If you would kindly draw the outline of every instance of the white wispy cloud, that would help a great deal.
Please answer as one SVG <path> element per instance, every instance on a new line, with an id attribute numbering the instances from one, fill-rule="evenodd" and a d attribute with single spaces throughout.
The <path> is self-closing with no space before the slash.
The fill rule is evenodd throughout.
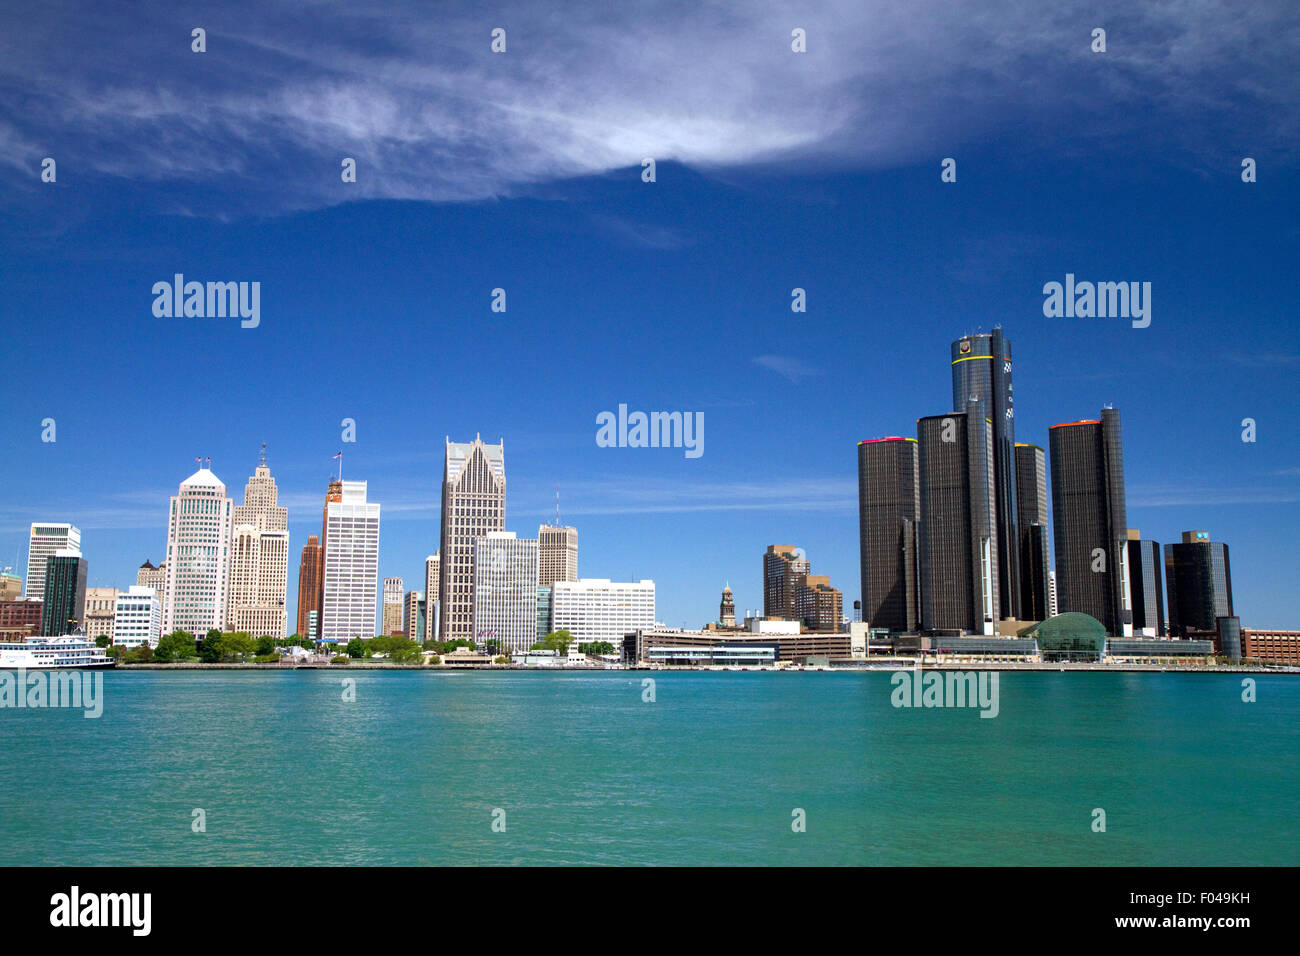
<path id="1" fill-rule="evenodd" d="M 65 175 L 198 185 L 191 195 L 162 189 L 172 210 L 207 215 L 314 208 L 360 198 L 467 200 L 514 194 L 545 182 L 626 168 L 635 176 L 645 156 L 719 170 L 743 164 L 806 163 L 871 166 L 951 155 L 963 145 L 1013 131 L 1027 143 L 1045 127 L 1066 128 L 1081 141 L 1123 143 L 1139 134 L 1143 148 L 1218 156 L 1225 142 L 1248 141 L 1254 149 L 1290 152 L 1296 140 L 1300 84 L 1293 64 L 1296 14 L 1290 4 L 1127 2 L 1102 15 L 1093 3 L 1028 4 L 1011 0 L 959 5 L 941 0 L 746 3 L 685 0 L 599 5 L 536 2 L 428 7 L 420 4 L 275 3 L 247 0 L 204 11 L 208 52 L 190 53 L 191 19 L 167 5 L 120 8 L 96 3 L 8 5 L 0 12 L 0 155 L 7 167 L 31 173 L 30 192 L 42 155 L 56 156 Z M 338 163 L 346 155 L 360 163 L 357 184 L 341 184 Z M 631 231 L 652 245 L 677 242 L 678 236 L 648 227 Z M 1091 28 L 1109 26 L 1107 53 L 1088 51 Z M 490 53 L 490 30 L 507 28 L 508 52 Z M 807 53 L 790 52 L 793 27 L 807 30 Z"/>
<path id="2" fill-rule="evenodd" d="M 764 355 L 753 358 L 752 362 L 760 367 L 776 373 L 794 383 L 816 374 L 815 369 L 798 359 L 789 356 L 773 355 Z"/>

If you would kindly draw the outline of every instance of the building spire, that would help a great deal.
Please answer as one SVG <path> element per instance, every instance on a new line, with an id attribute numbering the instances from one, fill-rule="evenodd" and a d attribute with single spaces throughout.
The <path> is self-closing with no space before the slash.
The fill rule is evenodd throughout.
<path id="1" fill-rule="evenodd" d="M 261 449 L 259 463 L 259 467 L 266 467 L 266 457 L 265 453 L 266 447 L 266 443 L 264 440 L 261 444 Z"/>

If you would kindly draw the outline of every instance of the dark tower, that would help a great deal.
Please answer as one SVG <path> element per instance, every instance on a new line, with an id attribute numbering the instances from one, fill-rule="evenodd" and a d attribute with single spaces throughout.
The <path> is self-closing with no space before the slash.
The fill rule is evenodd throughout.
<path id="1" fill-rule="evenodd" d="M 1055 558 L 1059 612 L 1085 612 L 1100 621 L 1112 636 L 1131 634 L 1132 617 L 1128 586 L 1127 530 L 1120 417 L 1117 409 L 1103 409 L 1101 419 L 1054 425 L 1049 429 Z"/>
<path id="2" fill-rule="evenodd" d="M 1049 559 L 1046 459 L 1044 449 L 1034 444 L 1018 443 L 1014 446 L 1015 462 L 1016 521 L 1019 536 L 1020 588 L 1020 618 L 1039 622 L 1049 617 Z"/>
<path id="3" fill-rule="evenodd" d="M 985 416 L 983 403 L 975 401 L 966 404 L 966 410 L 917 420 L 920 497 L 919 551 L 920 565 L 921 627 L 928 632 L 952 631 L 976 634 L 994 634 L 999 605 L 998 546 L 994 507 L 992 430 Z"/>
<path id="4" fill-rule="evenodd" d="M 1216 632 L 1216 618 L 1234 616 L 1228 548 L 1225 543 L 1211 541 L 1207 531 L 1189 531 L 1182 533 L 1182 542 L 1165 545 L 1165 564 L 1169 604 L 1169 632 L 1174 637 L 1186 637 L 1193 631 Z"/>
<path id="5" fill-rule="evenodd" d="M 1165 636 L 1164 591 L 1162 585 L 1162 570 L 1161 549 L 1158 542 L 1151 540 L 1141 540 L 1139 530 L 1130 529 L 1128 533 L 1128 559 L 1129 591 L 1132 605 L 1134 634 L 1144 633 L 1150 636 Z"/>
<path id="6" fill-rule="evenodd" d="M 919 603 L 916 535 L 920 508 L 917 443 L 914 438 L 889 437 L 862 441 L 858 445 L 858 460 L 862 618 L 873 627 L 886 628 L 892 632 L 915 633 L 919 626 Z"/>
<path id="7" fill-rule="evenodd" d="M 1011 345 L 998 326 L 992 332 L 967 336 L 951 343 L 953 409 L 964 410 L 972 399 L 983 404 L 985 418 L 990 420 L 993 439 L 995 519 L 997 530 L 998 552 L 996 556 L 999 587 L 999 605 L 996 616 L 1003 618 L 1020 618 L 1020 594 L 1014 452 L 1014 416 L 1012 386 L 1012 358 Z"/>

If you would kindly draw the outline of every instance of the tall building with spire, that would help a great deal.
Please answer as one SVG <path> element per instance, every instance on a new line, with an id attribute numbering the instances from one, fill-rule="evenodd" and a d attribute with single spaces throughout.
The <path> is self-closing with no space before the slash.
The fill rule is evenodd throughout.
<path id="1" fill-rule="evenodd" d="M 288 551 L 287 509 L 278 505 L 278 489 L 267 465 L 264 442 L 258 466 L 246 485 L 243 504 L 233 507 L 228 626 L 235 631 L 248 633 L 255 636 L 285 637 Z"/>
<path id="2" fill-rule="evenodd" d="M 950 350 L 954 409 L 964 411 L 971 401 L 979 402 L 991 427 L 993 451 L 993 519 L 996 525 L 998 605 L 994 616 L 1001 619 L 1020 618 L 1020 584 L 1019 541 L 1016 518 L 1014 415 L 1012 384 L 1012 345 L 998 326 L 992 332 L 968 335 L 951 343 Z"/>
<path id="3" fill-rule="evenodd" d="M 470 443 L 453 443 L 446 439 L 442 499 L 440 584 L 438 589 L 441 640 L 473 639 L 474 582 L 473 563 L 475 544 L 489 533 L 504 531 L 506 485 L 503 442 L 489 446 L 478 436 Z"/>
<path id="4" fill-rule="evenodd" d="M 180 629 L 199 636 L 211 629 L 224 629 L 230 580 L 230 548 L 234 506 L 222 481 L 205 464 L 180 484 L 178 494 L 170 499 L 168 526 L 163 634 Z"/>
<path id="5" fill-rule="evenodd" d="M 719 610 L 719 624 L 724 627 L 736 627 L 735 608 L 733 595 L 729 585 L 724 586 L 721 598 Z"/>
<path id="6" fill-rule="evenodd" d="M 314 638 L 318 635 L 312 631 L 313 627 L 319 620 L 321 589 L 321 573 L 323 554 L 319 536 L 310 534 L 301 554 L 298 582 L 296 633 L 305 638 Z"/>

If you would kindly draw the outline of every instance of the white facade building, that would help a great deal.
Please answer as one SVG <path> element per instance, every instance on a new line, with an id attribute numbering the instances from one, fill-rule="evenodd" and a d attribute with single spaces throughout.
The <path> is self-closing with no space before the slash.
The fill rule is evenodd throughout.
<path id="1" fill-rule="evenodd" d="M 535 539 L 519 539 L 514 532 L 490 532 L 475 541 L 472 564 L 473 587 L 473 640 L 479 644 L 494 639 L 505 654 L 528 650 L 536 641 L 537 619 L 538 543 Z"/>
<path id="2" fill-rule="evenodd" d="M 425 559 L 425 602 L 426 606 L 425 627 L 423 634 L 416 638 L 422 641 L 436 640 L 440 629 L 440 623 L 437 612 L 439 607 L 440 567 L 440 553 L 436 552 Z"/>
<path id="3" fill-rule="evenodd" d="M 230 569 L 229 558 L 233 503 L 226 493 L 226 486 L 205 466 L 181 483 L 178 495 L 170 498 L 163 627 L 165 634 L 180 629 L 200 637 L 210 629 L 222 630 L 226 622 Z"/>
<path id="4" fill-rule="evenodd" d="M 558 581 L 578 581 L 578 533 L 575 527 L 564 526 L 540 525 L 538 531 L 539 553 L 539 587 L 548 588 Z"/>
<path id="5" fill-rule="evenodd" d="M 345 643 L 354 638 L 368 639 L 375 636 L 378 589 L 378 557 L 380 522 L 380 504 L 367 502 L 367 483 L 363 481 L 341 481 L 341 501 L 327 501 L 325 519 L 325 548 L 320 636 L 324 641 Z"/>
<path id="6" fill-rule="evenodd" d="M 80 530 L 72 524 L 41 522 L 30 525 L 25 585 L 23 593 L 25 597 L 43 600 L 46 569 L 46 559 L 57 551 L 64 550 L 80 554 Z"/>
<path id="7" fill-rule="evenodd" d="M 162 605 L 154 588 L 135 585 L 129 587 L 126 592 L 119 593 L 116 599 L 112 638 L 114 646 L 137 647 L 146 643 L 151 647 L 157 647 L 162 634 L 163 620 Z"/>
<path id="8" fill-rule="evenodd" d="M 637 582 L 613 582 L 608 579 L 589 578 L 571 582 L 556 581 L 552 589 L 552 630 L 568 630 L 579 643 L 606 641 L 619 648 L 626 634 L 655 627 L 655 584 L 651 579 Z"/>

